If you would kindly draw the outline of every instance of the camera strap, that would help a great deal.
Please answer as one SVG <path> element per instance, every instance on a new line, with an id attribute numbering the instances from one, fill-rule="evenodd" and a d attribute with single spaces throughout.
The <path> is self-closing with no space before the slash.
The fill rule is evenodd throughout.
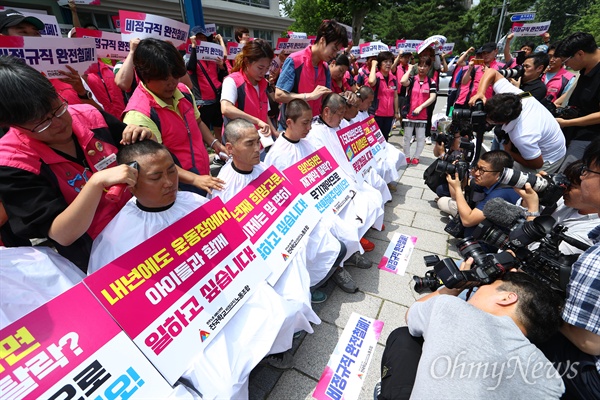
<path id="1" fill-rule="evenodd" d="M 517 95 L 522 99 L 524 99 L 529 98 L 534 96 L 529 92 L 523 92 Z"/>

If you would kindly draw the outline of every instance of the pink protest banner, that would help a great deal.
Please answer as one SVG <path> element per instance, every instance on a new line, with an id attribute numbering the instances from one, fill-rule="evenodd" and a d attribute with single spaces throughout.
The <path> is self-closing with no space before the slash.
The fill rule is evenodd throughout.
<path id="1" fill-rule="evenodd" d="M 96 62 L 96 48 L 94 40 L 90 38 L 84 39 L 49 38 L 10 36 L 0 36 L 0 55 L 5 55 L 12 56 L 23 59 L 26 63 L 43 74 L 49 79 L 65 77 L 59 71 L 68 71 L 66 64 L 78 71 L 82 76 L 92 63 Z"/>
<path id="2" fill-rule="evenodd" d="M 515 36 L 539 36 L 543 34 L 548 31 L 552 21 L 544 21 L 546 22 L 531 23 L 515 22 L 512 24 L 511 31 Z"/>
<path id="3" fill-rule="evenodd" d="M 118 15 L 114 15 L 110 17 L 113 23 L 114 28 L 120 32 L 121 30 L 120 24 L 120 20 Z"/>
<path id="4" fill-rule="evenodd" d="M 417 46 L 417 53 L 420 54 L 424 49 L 428 47 L 441 48 L 444 46 L 447 41 L 447 37 L 440 35 L 433 35 L 424 40 L 424 41 Z"/>
<path id="5" fill-rule="evenodd" d="M 398 53 L 402 54 L 404 52 L 408 51 L 412 52 L 416 52 L 418 45 L 424 41 L 420 40 L 410 40 L 402 39 L 396 41 L 396 47 L 398 51 Z"/>
<path id="6" fill-rule="evenodd" d="M 316 38 L 316 36 L 314 35 L 310 36 L 307 37 L 307 38 L 310 42 L 311 45 L 315 44 Z"/>
<path id="7" fill-rule="evenodd" d="M 453 51 L 455 44 L 456 43 L 445 43 L 442 48 L 442 52 L 446 55 L 451 55 Z"/>
<path id="8" fill-rule="evenodd" d="M 123 60 L 128 56 L 130 49 L 130 43 L 127 41 L 123 41 L 120 34 L 102 31 L 100 30 L 93 30 L 82 28 L 75 28 L 75 34 L 77 38 L 94 38 L 96 47 L 96 53 L 98 58 L 108 58 L 118 60 Z"/>
<path id="9" fill-rule="evenodd" d="M 309 39 L 296 39 L 278 38 L 277 42 L 276 49 L 284 53 L 285 54 L 289 54 L 303 49 L 307 47 L 311 44 Z"/>
<path id="10" fill-rule="evenodd" d="M 376 320 L 362 316 L 356 313 L 352 313 L 320 379 L 312 395 L 316 400 L 329 400 L 333 399 L 356 400 L 359 396 L 375 351 L 377 343 L 384 325 L 384 321 Z"/>
<path id="11" fill-rule="evenodd" d="M 361 126 L 364 133 L 368 141 L 375 160 L 377 163 L 382 162 L 386 159 L 387 154 L 386 141 L 373 116 L 361 121 Z"/>
<path id="12" fill-rule="evenodd" d="M 198 60 L 204 60 L 215 61 L 219 59 L 223 60 L 224 56 L 223 49 L 218 43 L 204 42 L 202 41 L 197 43 L 196 50 Z M 189 50 L 191 53 L 191 44 Z"/>
<path id="13" fill-rule="evenodd" d="M 277 168 L 271 166 L 260 175 L 239 193 L 227 202 L 226 206 L 249 239 L 253 243 L 260 258 L 271 268 L 272 272 L 268 280 L 270 284 L 275 284 L 295 254 L 297 246 L 302 239 L 310 234 L 320 219 L 320 214 L 303 199 L 299 192 L 291 182 L 287 180 Z"/>
<path id="14" fill-rule="evenodd" d="M 89 398 L 108 399 L 124 398 L 135 394 L 134 398 L 152 397 L 167 398 L 172 389 L 107 313 L 83 284 L 78 284 L 0 331 L 0 398 L 6 399 L 45 398 L 59 399 L 83 398 L 84 394 Z"/>
<path id="15" fill-rule="evenodd" d="M 386 250 L 378 266 L 378 268 L 395 274 L 404 275 L 417 240 L 417 237 L 405 235 L 400 233 L 395 233 Z"/>
<path id="16" fill-rule="evenodd" d="M 322 214 L 328 212 L 338 213 L 349 203 L 352 198 L 350 190 L 350 182 L 348 182 L 334 158 L 329 152 L 326 147 L 322 147 L 308 156 L 287 168 L 284 172 L 285 176 L 292 182 L 298 182 L 302 185 L 296 185 L 301 193 L 311 199 L 318 211 Z"/>
<path id="17" fill-rule="evenodd" d="M 189 29 L 189 25 L 175 20 L 155 15 L 129 11 L 119 10 L 119 17 L 121 25 L 122 40 L 127 41 L 137 38 L 143 39 L 146 38 L 152 38 L 161 39 L 172 43 L 176 48 L 187 41 Z"/>
<path id="18" fill-rule="evenodd" d="M 364 181 L 364 177 L 368 172 L 370 168 L 375 168 L 376 166 L 368 139 L 366 138 L 362 129 L 362 124 L 360 121 L 341 129 L 336 132 L 340 143 L 347 158 L 358 181 Z"/>
<path id="19" fill-rule="evenodd" d="M 88 277 L 83 281 L 151 362 L 172 385 L 187 368 L 189 364 L 241 307 L 260 282 L 264 281 L 271 271 L 262 264 L 255 262 L 257 255 L 236 221 L 220 199 L 212 200 Z"/>
<path id="20" fill-rule="evenodd" d="M 385 51 L 389 51 L 389 48 L 390 47 L 379 41 L 375 42 L 363 43 L 359 45 L 360 55 L 361 58 L 376 57 L 380 52 Z"/>
<path id="21" fill-rule="evenodd" d="M 242 44 L 235 42 L 228 42 L 227 45 L 227 59 L 232 60 L 234 60 L 237 56 L 241 52 L 243 48 L 243 44 Z"/>

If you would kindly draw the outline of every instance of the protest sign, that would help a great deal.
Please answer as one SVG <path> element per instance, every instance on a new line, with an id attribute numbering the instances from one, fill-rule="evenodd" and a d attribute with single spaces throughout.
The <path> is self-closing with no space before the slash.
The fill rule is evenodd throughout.
<path id="1" fill-rule="evenodd" d="M 276 48 L 276 50 L 279 50 L 286 54 L 288 54 L 304 49 L 310 45 L 310 40 L 306 39 L 296 39 L 278 38 Z"/>
<path id="2" fill-rule="evenodd" d="M 453 51 L 455 44 L 456 43 L 445 43 L 442 48 L 442 52 L 446 55 L 451 55 Z"/>
<path id="3" fill-rule="evenodd" d="M 44 30 L 40 31 L 40 35 L 43 37 L 62 37 L 60 27 L 55 16 L 54 15 L 50 15 L 34 13 L 22 13 L 26 16 L 34 17 L 42 21 L 45 27 Z"/>
<path id="4" fill-rule="evenodd" d="M 320 379 L 312 395 L 316 400 L 329 400 L 333 399 L 356 400 L 359 396 L 375 351 L 376 346 L 385 322 L 365 317 L 356 313 L 352 313 Z"/>
<path id="5" fill-rule="evenodd" d="M 108 58 L 118 60 L 123 60 L 128 56 L 130 49 L 130 43 L 121 39 L 121 34 L 113 33 L 99 30 L 95 30 L 80 28 L 76 28 L 75 33 L 76 37 L 81 38 L 94 38 L 96 47 L 96 53 L 98 58 Z"/>
<path id="6" fill-rule="evenodd" d="M 205 26 L 206 36 L 208 37 L 212 35 L 216 35 L 217 33 L 217 29 L 216 24 L 212 23 L 213 24 L 205 24 Z"/>
<path id="7" fill-rule="evenodd" d="M 136 398 L 167 398 L 172 389 L 84 286 L 80 283 L 28 314 L 4 328 L 0 333 L 0 398 L 5 399 L 45 398 L 60 399 L 90 398 L 99 399 Z"/>
<path id="8" fill-rule="evenodd" d="M 224 57 L 223 49 L 220 44 L 208 42 L 202 42 L 197 43 L 196 47 L 197 59 L 200 60 L 206 60 L 215 61 L 218 59 L 223 59 Z M 191 43 L 190 47 L 189 51 L 191 51 Z"/>
<path id="9" fill-rule="evenodd" d="M 375 168 L 376 164 L 368 140 L 365 136 L 360 121 L 336 131 L 337 136 L 346 157 L 351 166 L 352 170 L 356 177 L 358 182 L 363 182 L 364 178 L 371 168 Z"/>
<path id="10" fill-rule="evenodd" d="M 371 42 L 365 43 L 359 45 L 360 53 L 360 57 L 363 58 L 372 57 L 376 57 L 380 52 L 385 51 L 389 51 L 389 48 L 390 47 L 379 41 L 375 42 Z"/>
<path id="11" fill-rule="evenodd" d="M 351 49 L 350 53 L 357 59 L 361 58 L 360 57 L 360 46 L 353 46 Z"/>
<path id="12" fill-rule="evenodd" d="M 122 36 L 122 40 L 127 41 L 137 38 L 143 39 L 148 38 L 155 38 L 171 42 L 176 48 L 187 41 L 189 29 L 189 25 L 178 21 L 163 17 L 144 13 L 120 10 L 119 15 Z"/>
<path id="13" fill-rule="evenodd" d="M 272 271 L 268 279 L 269 284 L 275 284 L 291 260 L 296 254 L 296 249 L 300 241 L 309 235 L 320 219 L 320 214 L 305 201 L 293 184 L 284 177 L 275 167 L 271 166 L 225 204 L 233 217 L 241 226 L 248 239 L 254 244 L 260 259 L 266 263 Z"/>
<path id="14" fill-rule="evenodd" d="M 118 31 L 121 32 L 120 21 L 118 14 L 117 16 L 112 15 L 114 16 L 111 16 L 111 19 L 113 23 L 114 28 Z"/>
<path id="15" fill-rule="evenodd" d="M 402 53 L 407 51 L 412 52 L 416 52 L 419 44 L 422 43 L 422 40 L 410 40 L 402 39 L 396 41 L 396 45 L 399 54 L 403 54 Z"/>
<path id="16" fill-rule="evenodd" d="M 0 36 L 0 55 L 8 55 L 23 59 L 26 63 L 43 74 L 49 79 L 65 77 L 59 71 L 68 71 L 65 65 L 68 65 L 76 70 L 82 76 L 92 63 L 96 62 L 96 46 L 93 38 L 79 39 L 53 38 L 25 37 L 15 36 Z"/>
<path id="17" fill-rule="evenodd" d="M 383 162 L 386 158 L 387 154 L 386 141 L 373 116 L 371 116 L 362 121 L 361 122 L 361 127 L 368 141 L 376 163 Z"/>
<path id="18" fill-rule="evenodd" d="M 435 35 L 430 37 L 429 37 L 417 46 L 417 53 L 419 54 L 426 48 L 431 46 L 436 48 L 440 48 L 447 42 L 447 38 L 445 36 L 439 35 Z"/>
<path id="19" fill-rule="evenodd" d="M 232 60 L 236 58 L 237 54 L 241 52 L 244 45 L 236 42 L 228 42 L 227 45 L 227 50 L 228 54 L 227 59 Z"/>
<path id="20" fill-rule="evenodd" d="M 548 31 L 551 23 L 551 21 L 544 21 L 546 22 L 531 23 L 515 22 L 512 24 L 511 31 L 515 36 L 540 36 Z"/>
<path id="21" fill-rule="evenodd" d="M 351 26 L 343 24 L 338 22 L 338 23 L 346 29 L 348 42 L 350 45 L 353 41 L 353 29 Z"/>
<path id="22" fill-rule="evenodd" d="M 378 268 L 395 274 L 404 275 L 417 240 L 417 237 L 405 235 L 400 233 L 395 233 L 386 250 L 378 266 Z"/>
<path id="23" fill-rule="evenodd" d="M 291 39 L 307 39 L 307 34 L 304 32 L 300 32 L 288 31 L 288 38 Z"/>
<path id="24" fill-rule="evenodd" d="M 350 183 L 341 170 L 334 158 L 329 152 L 325 146 L 321 148 L 289 167 L 284 172 L 285 176 L 292 182 L 299 182 L 298 188 L 302 194 L 311 199 L 317 209 L 320 213 L 331 212 L 337 214 L 349 203 L 352 198 L 350 187 Z"/>
<path id="25" fill-rule="evenodd" d="M 73 0 L 74 4 L 77 5 L 100 5 L 102 1 L 98 0 Z M 68 0 L 57 0 L 57 4 L 61 6 L 67 6 L 68 2 Z"/>
<path id="26" fill-rule="evenodd" d="M 170 384 L 174 383 L 188 367 L 191 362 L 233 316 L 271 271 L 262 264 L 254 261 L 258 256 L 230 212 L 225 207 L 220 198 L 215 198 L 86 278 L 84 282 L 111 315 Z"/>

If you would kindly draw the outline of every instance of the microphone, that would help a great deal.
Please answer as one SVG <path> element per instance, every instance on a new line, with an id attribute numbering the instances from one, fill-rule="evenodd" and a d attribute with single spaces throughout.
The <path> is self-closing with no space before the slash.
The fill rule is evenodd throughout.
<path id="1" fill-rule="evenodd" d="M 126 184 L 122 183 L 121 184 L 117 184 L 110 187 L 105 195 L 106 199 L 112 202 L 118 202 L 121 198 L 123 193 L 127 186 Z M 132 162 L 127 164 L 129 166 L 134 168 L 139 171 L 139 165 L 136 160 Z"/>
<path id="2" fill-rule="evenodd" d="M 506 228 L 510 228 L 516 224 L 521 219 L 525 218 L 525 211 L 520 207 L 512 204 L 501 198 L 493 198 L 484 205 L 483 212 L 486 219 L 498 226 Z"/>

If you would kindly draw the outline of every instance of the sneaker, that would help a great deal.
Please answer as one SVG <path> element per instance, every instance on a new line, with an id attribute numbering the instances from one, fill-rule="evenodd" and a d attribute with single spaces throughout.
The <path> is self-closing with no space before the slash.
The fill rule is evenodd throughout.
<path id="1" fill-rule="evenodd" d="M 432 141 L 431 137 L 426 137 L 425 142 L 428 145 L 432 145 Z"/>
<path id="2" fill-rule="evenodd" d="M 319 304 L 325 302 L 328 297 L 325 293 L 318 290 L 315 290 L 315 291 L 311 293 L 311 303 L 314 304 Z"/>
<path id="3" fill-rule="evenodd" d="M 338 267 L 332 276 L 332 280 L 344 291 L 348 293 L 354 293 L 359 290 L 351 275 L 347 272 L 345 268 L 340 268 Z"/>
<path id="4" fill-rule="evenodd" d="M 387 186 L 390 192 L 396 192 L 397 190 L 396 185 L 391 184 L 393 183 L 388 183 Z"/>
<path id="5" fill-rule="evenodd" d="M 400 136 L 404 136 L 404 132 L 403 128 L 400 128 L 399 130 L 399 134 Z"/>
<path id="6" fill-rule="evenodd" d="M 349 266 L 356 267 L 362 269 L 368 269 L 372 266 L 372 262 L 367 259 L 363 256 L 358 253 L 360 252 L 356 252 L 348 259 L 344 262 L 344 266 Z"/>
<path id="7" fill-rule="evenodd" d="M 417 158 L 413 158 L 411 162 L 414 165 L 418 165 L 419 163 L 419 159 Z"/>
<path id="8" fill-rule="evenodd" d="M 279 370 L 288 370 L 294 367 L 294 362 L 292 353 L 288 349 L 288 351 L 281 353 L 273 354 L 266 357 L 259 363 L 265 364 Z"/>
<path id="9" fill-rule="evenodd" d="M 406 161 L 407 165 L 410 165 L 411 164 L 411 160 L 410 157 L 406 157 Z"/>
<path id="10" fill-rule="evenodd" d="M 414 143 L 416 139 L 415 135 L 414 134 L 411 138 L 410 142 L 411 144 Z"/>
<path id="11" fill-rule="evenodd" d="M 363 248 L 365 252 L 369 252 L 374 250 L 375 246 L 373 243 L 368 240 L 364 238 L 360 238 L 360 243 Z"/>
<path id="12" fill-rule="evenodd" d="M 381 381 L 380 381 L 375 385 L 373 394 L 374 396 L 374 400 L 378 400 L 378 396 L 380 395 L 381 391 Z"/>

